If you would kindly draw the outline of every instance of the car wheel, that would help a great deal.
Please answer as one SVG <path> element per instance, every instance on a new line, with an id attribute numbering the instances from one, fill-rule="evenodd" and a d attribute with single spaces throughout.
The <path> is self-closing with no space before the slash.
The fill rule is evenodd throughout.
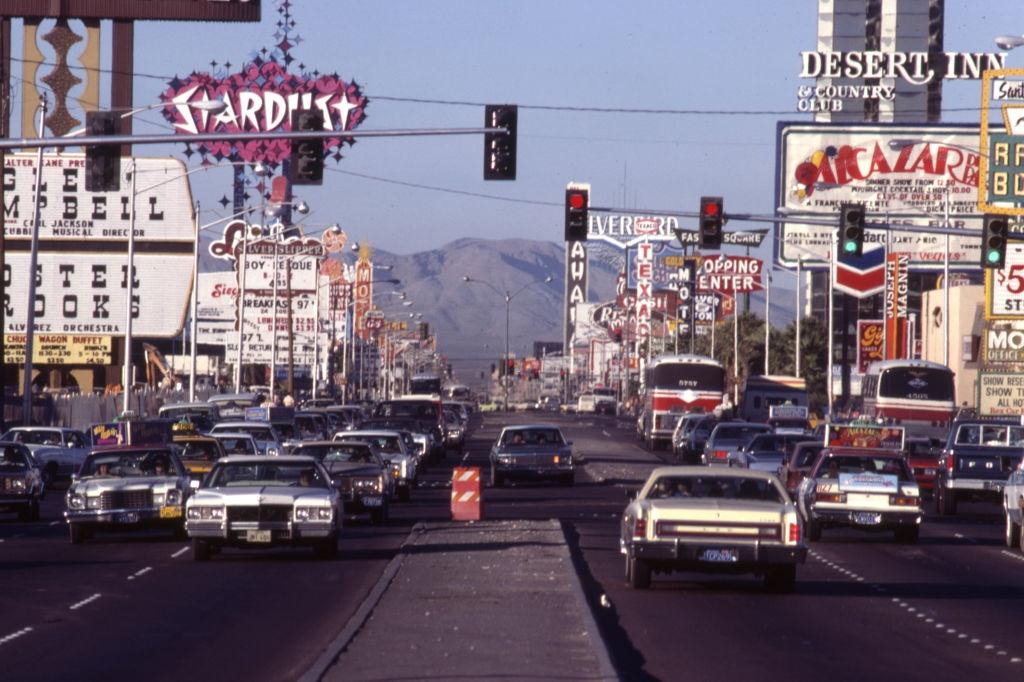
<path id="1" fill-rule="evenodd" d="M 560 474 L 559 483 L 562 487 L 572 487 L 574 484 L 574 473 Z"/>
<path id="2" fill-rule="evenodd" d="M 40 517 L 40 504 L 38 498 L 33 498 L 33 499 L 30 505 L 29 517 L 29 521 L 35 522 L 39 521 Z"/>
<path id="3" fill-rule="evenodd" d="M 376 525 L 382 525 L 385 520 L 385 508 L 382 506 L 381 508 L 372 510 L 370 513 L 370 520 L 371 524 Z"/>
<path id="4" fill-rule="evenodd" d="M 492 468 L 491 481 L 491 486 L 495 488 L 500 488 L 504 486 L 504 476 Z"/>
<path id="5" fill-rule="evenodd" d="M 786 593 L 790 593 L 795 590 L 796 578 L 796 569 L 795 565 L 785 565 L 770 568 L 765 576 L 765 583 L 767 588 L 774 592 Z"/>
<path id="6" fill-rule="evenodd" d="M 192 547 L 193 559 L 198 562 L 203 561 L 208 561 L 211 557 L 210 545 L 208 541 L 196 538 L 192 540 Z"/>
<path id="7" fill-rule="evenodd" d="M 910 527 L 897 528 L 895 531 L 895 538 L 897 542 L 904 544 L 917 544 L 919 537 L 919 526 L 914 526 Z"/>
<path id="8" fill-rule="evenodd" d="M 336 535 L 332 536 L 318 543 L 313 547 L 315 555 L 318 559 L 327 560 L 331 560 L 336 558 L 338 553 L 338 539 Z"/>
<path id="9" fill-rule="evenodd" d="M 173 533 L 173 537 L 178 540 L 187 540 L 188 538 L 187 531 L 183 521 L 181 525 L 175 526 Z"/>
<path id="10" fill-rule="evenodd" d="M 408 486 L 404 486 L 397 489 L 397 496 L 399 501 L 405 502 L 409 501 L 410 497 L 410 489 Z"/>
<path id="11" fill-rule="evenodd" d="M 626 583 L 632 585 L 632 561 L 630 556 L 628 552 L 624 555 L 625 559 L 624 574 Z"/>
<path id="12" fill-rule="evenodd" d="M 651 579 L 651 570 L 646 561 L 633 557 L 629 558 L 630 565 L 628 569 L 630 586 L 635 589 L 646 589 L 650 587 Z"/>
<path id="13" fill-rule="evenodd" d="M 1020 524 L 1014 522 L 1010 516 L 1009 512 L 1005 512 L 1005 545 L 1009 548 L 1015 548 L 1019 546 L 1021 540 L 1020 536 L 1021 532 L 1021 528 Z"/>
<path id="14" fill-rule="evenodd" d="M 69 540 L 71 544 L 81 544 L 86 536 L 85 528 L 81 524 L 75 523 L 68 523 L 69 535 Z"/>
<path id="15" fill-rule="evenodd" d="M 806 523 L 806 532 L 808 541 L 813 542 L 817 542 L 821 540 L 822 534 L 822 528 L 820 523 L 816 521 L 810 520 Z"/>

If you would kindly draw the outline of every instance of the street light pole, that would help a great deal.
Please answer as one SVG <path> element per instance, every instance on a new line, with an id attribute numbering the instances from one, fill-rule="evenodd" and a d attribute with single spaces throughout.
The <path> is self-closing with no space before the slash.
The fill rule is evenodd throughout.
<path id="1" fill-rule="evenodd" d="M 28 306 L 26 312 L 25 358 L 24 363 L 22 423 L 27 426 L 32 425 L 32 381 L 35 314 L 36 273 L 38 258 L 38 250 L 41 213 L 41 194 L 43 159 L 44 148 L 39 146 L 36 162 L 36 178 L 34 192 L 34 200 L 30 263 L 28 274 L 29 283 Z M 45 132 L 45 118 L 47 110 L 47 100 L 44 94 L 40 101 L 39 128 L 41 137 Z M 0 230 L 6 229 L 0 224 Z M 0 335 L 4 330 L 0 329 Z"/>
<path id="2" fill-rule="evenodd" d="M 126 281 L 127 299 L 124 350 L 123 412 L 129 412 L 132 383 L 132 366 L 131 359 L 133 312 L 134 278 L 134 262 L 135 240 L 137 168 L 134 156 L 131 160 L 130 211 L 130 219 L 128 241 L 128 258 Z"/>
<path id="3" fill-rule="evenodd" d="M 196 332 L 197 328 L 197 302 L 198 296 L 197 291 L 199 263 L 200 231 L 199 221 L 200 209 L 200 203 L 196 202 L 194 218 L 194 240 L 193 279 L 192 286 L 190 338 L 191 336 L 190 362 L 189 402 L 194 402 L 196 398 L 197 348 Z"/>

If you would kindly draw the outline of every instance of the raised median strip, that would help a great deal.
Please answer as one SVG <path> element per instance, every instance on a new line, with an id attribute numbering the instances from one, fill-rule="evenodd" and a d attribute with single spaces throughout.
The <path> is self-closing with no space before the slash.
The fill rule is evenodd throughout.
<path id="1" fill-rule="evenodd" d="M 517 677 L 543 679 L 613 680 L 618 678 L 574 570 L 564 532 L 557 520 L 420 524 L 333 645 L 300 680 L 352 680 L 380 678 L 386 660 L 386 675 L 392 679 Z"/>

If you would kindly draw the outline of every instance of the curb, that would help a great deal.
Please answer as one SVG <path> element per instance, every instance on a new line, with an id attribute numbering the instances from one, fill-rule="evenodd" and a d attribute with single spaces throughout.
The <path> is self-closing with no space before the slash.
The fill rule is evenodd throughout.
<path id="1" fill-rule="evenodd" d="M 609 649 L 586 597 L 581 581 L 573 563 L 573 558 L 569 546 L 563 521 L 551 519 L 557 523 L 563 537 L 563 550 L 569 562 L 571 579 L 580 609 L 580 614 L 584 626 L 589 635 L 601 675 L 595 679 L 615 681 L 620 679 L 611 660 Z"/>
<path id="2" fill-rule="evenodd" d="M 417 522 L 394 556 L 385 568 L 380 577 L 341 631 L 330 643 L 309 668 L 298 678 L 298 682 L 319 682 L 344 650 L 350 644 L 369 617 L 400 569 L 405 555 L 404 549 L 423 531 L 424 526 L 422 522 Z"/>

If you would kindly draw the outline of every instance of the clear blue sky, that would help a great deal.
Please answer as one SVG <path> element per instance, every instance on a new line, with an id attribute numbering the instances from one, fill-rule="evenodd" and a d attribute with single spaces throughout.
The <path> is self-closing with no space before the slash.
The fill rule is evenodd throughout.
<path id="1" fill-rule="evenodd" d="M 416 138 L 364 140 L 348 151 L 340 169 L 396 180 L 517 199 L 555 202 L 555 207 L 511 203 L 403 186 L 327 172 L 324 187 L 299 189 L 314 210 L 313 223 L 338 222 L 354 239 L 369 239 L 379 248 L 401 253 L 432 249 L 460 237 L 512 238 L 562 240 L 562 189 L 568 180 L 590 181 L 595 203 L 695 211 L 700 194 L 723 194 L 728 211 L 768 212 L 772 207 L 775 121 L 810 119 L 795 112 L 800 50 L 815 50 L 816 2 L 808 0 L 686 2 L 678 0 L 623 2 L 584 0 L 520 0 L 513 2 L 462 0 L 343 2 L 339 0 L 294 0 L 293 15 L 304 41 L 292 54 L 307 65 L 360 82 L 370 100 L 363 129 L 481 126 L 482 108 L 373 101 L 382 96 L 552 105 L 785 111 L 793 114 L 760 116 L 608 114 L 520 109 L 518 181 L 486 184 L 481 178 L 481 138 Z M 277 3 L 264 0 L 264 20 L 258 25 L 140 23 L 136 31 L 136 70 L 170 76 L 208 69 L 210 61 L 241 63 L 253 49 L 272 45 Z M 995 34 L 1024 32 L 1020 0 L 948 0 L 946 50 L 992 52 Z M 199 175 L 193 191 L 207 208 L 231 189 L 226 170 Z M 946 83 L 945 107 L 977 107 L 979 83 Z M 157 102 L 163 82 L 137 77 L 134 96 L 138 106 Z M 949 122 L 977 119 L 976 111 L 948 114 Z M 1024 48 L 1008 58 L 1008 66 L 1024 65 Z M 159 128 L 139 122 L 135 130 L 154 133 Z M 138 118 L 162 123 L 157 111 Z"/>

